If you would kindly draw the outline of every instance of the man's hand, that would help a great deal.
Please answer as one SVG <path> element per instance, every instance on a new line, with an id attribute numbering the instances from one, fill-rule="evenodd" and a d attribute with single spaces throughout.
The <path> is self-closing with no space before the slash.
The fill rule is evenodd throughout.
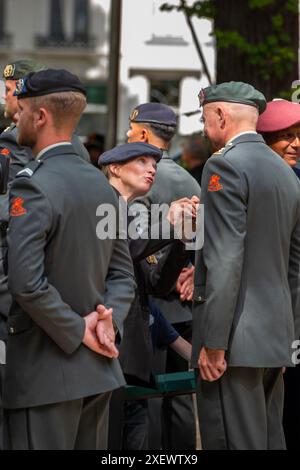
<path id="1" fill-rule="evenodd" d="M 100 347 L 96 332 L 96 328 L 98 323 L 98 312 L 94 311 L 84 317 L 85 325 L 85 331 L 82 343 L 90 349 L 99 354 L 102 354 L 102 350 Z"/>
<path id="2" fill-rule="evenodd" d="M 101 348 L 105 351 L 104 355 L 108 357 L 117 358 L 119 353 L 115 345 L 115 332 L 112 317 L 113 309 L 111 308 L 107 309 L 104 305 L 98 305 L 97 308 L 98 318 L 98 322 L 96 328 L 96 332 L 99 343 Z"/>
<path id="3" fill-rule="evenodd" d="M 183 268 L 177 280 L 176 287 L 177 292 L 180 294 L 180 300 L 183 301 L 191 301 L 193 297 L 194 287 L 194 274 L 195 270 L 194 266 L 190 266 L 192 267 L 187 267 Z"/>
<path id="4" fill-rule="evenodd" d="M 85 324 L 85 331 L 82 343 L 90 349 L 98 354 L 100 354 L 110 358 L 118 357 L 118 352 L 115 347 L 113 348 L 109 348 L 105 345 L 103 346 L 99 341 L 97 334 L 97 330 L 99 319 L 99 315 L 98 311 L 94 311 L 89 314 L 84 318 Z"/>
<path id="5" fill-rule="evenodd" d="M 202 379 L 206 380 L 211 382 L 219 379 L 223 375 L 226 370 L 227 366 L 225 359 L 225 351 L 221 350 L 211 349 L 203 347 L 200 352 L 198 363 L 199 368 Z"/>

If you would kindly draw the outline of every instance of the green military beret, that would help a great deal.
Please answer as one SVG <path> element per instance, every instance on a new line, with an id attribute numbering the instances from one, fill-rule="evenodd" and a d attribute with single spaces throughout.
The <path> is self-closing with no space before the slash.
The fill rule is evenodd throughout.
<path id="1" fill-rule="evenodd" d="M 237 82 L 231 81 L 208 87 L 200 90 L 199 96 L 200 106 L 203 106 L 208 103 L 217 102 L 224 102 L 237 103 L 254 106 L 258 109 L 260 115 L 265 110 L 266 106 L 266 100 L 265 96 L 251 85 L 246 83 L 241 82 Z"/>
<path id="2" fill-rule="evenodd" d="M 28 59 L 23 59 L 25 60 L 20 60 L 13 62 L 6 65 L 3 71 L 3 78 L 6 80 L 18 80 L 26 75 L 31 72 L 35 72 L 47 69 L 48 67 L 44 64 Z"/>

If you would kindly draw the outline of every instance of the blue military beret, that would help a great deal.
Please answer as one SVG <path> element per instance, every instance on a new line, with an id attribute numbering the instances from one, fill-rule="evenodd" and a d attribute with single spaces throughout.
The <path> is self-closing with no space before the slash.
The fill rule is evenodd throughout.
<path id="1" fill-rule="evenodd" d="M 133 142 L 116 146 L 112 149 L 105 152 L 99 157 L 98 164 L 99 166 L 103 166 L 108 165 L 114 163 L 122 163 L 135 158 L 142 156 L 152 157 L 159 161 L 162 157 L 163 151 L 157 147 L 150 144 L 139 142 Z"/>
<path id="2" fill-rule="evenodd" d="M 20 99 L 30 97 L 36 97 L 55 93 L 72 91 L 81 93 L 86 95 L 85 88 L 77 76 L 66 70 L 62 69 L 48 69 L 37 72 L 32 72 L 17 81 L 14 95 Z"/>
<path id="3" fill-rule="evenodd" d="M 251 85 L 247 83 L 230 81 L 232 82 L 226 82 L 201 89 L 199 95 L 200 107 L 208 103 L 217 102 L 228 102 L 249 105 L 256 107 L 260 114 L 266 109 L 266 100 L 265 96 Z"/>
<path id="4" fill-rule="evenodd" d="M 142 123 L 152 123 L 161 124 L 169 126 L 176 127 L 177 125 L 177 119 L 176 115 L 171 108 L 163 104 L 159 103 L 146 103 L 138 106 L 131 112 L 130 119 L 131 122 Z"/>

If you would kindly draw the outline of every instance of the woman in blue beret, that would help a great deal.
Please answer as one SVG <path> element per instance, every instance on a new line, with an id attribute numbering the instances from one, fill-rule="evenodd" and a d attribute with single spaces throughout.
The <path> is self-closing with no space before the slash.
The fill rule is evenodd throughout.
<path id="1" fill-rule="evenodd" d="M 137 143 L 132 144 L 126 144 L 118 146 L 102 154 L 99 159 L 99 163 L 110 182 L 120 196 L 121 195 L 127 202 L 148 192 L 153 184 L 156 172 L 157 164 L 162 157 L 162 153 L 160 149 L 149 144 Z"/>
<path id="2" fill-rule="evenodd" d="M 137 285 L 136 296 L 124 325 L 124 333 L 120 347 L 120 354 L 119 358 L 128 384 L 149 386 L 152 382 L 151 368 L 152 356 L 155 348 L 170 346 L 187 360 L 191 358 L 191 345 L 178 334 L 171 324 L 167 322 L 155 304 L 149 302 L 148 294 L 160 295 L 172 290 L 181 271 L 188 260 L 189 255 L 181 241 L 173 239 L 155 240 L 139 238 L 135 239 L 128 237 L 130 251 L 133 261 Z M 161 150 L 151 145 L 139 142 L 121 145 L 101 155 L 99 159 L 99 164 L 119 197 L 128 202 L 147 193 L 154 182 L 157 165 L 162 155 Z M 125 416 L 122 448 L 128 450 L 136 450 L 147 449 L 147 400 L 124 402 L 124 409 Z M 158 260 L 152 254 L 170 243 L 170 250 Z M 128 226 L 134 222 L 133 216 L 128 213 Z M 164 269 L 165 262 L 168 257 L 168 270 Z"/>
<path id="3" fill-rule="evenodd" d="M 128 234 L 129 246 L 134 265 L 137 283 L 137 299 L 141 308 L 149 307 L 148 293 L 159 295 L 169 291 L 174 287 L 178 276 L 189 257 L 189 253 L 185 249 L 185 245 L 179 240 L 172 237 L 162 239 L 152 239 L 140 236 L 131 238 L 132 232 Z M 137 197 L 146 195 L 154 182 L 157 165 L 162 156 L 162 151 L 153 145 L 137 142 L 139 143 L 129 143 L 118 146 L 100 156 L 99 165 L 107 176 L 110 183 L 121 200 L 121 208 L 125 201 L 129 202 Z M 171 245 L 169 255 L 174 261 L 174 266 L 166 274 L 163 270 L 165 258 L 158 260 L 151 255 L 166 245 Z M 146 369 L 144 363 L 140 374 L 143 381 L 149 379 L 150 367 Z M 128 226 L 134 224 L 134 218 L 129 209 L 127 216 Z M 147 317 L 147 335 L 149 332 L 149 321 Z M 121 350 L 126 341 L 125 334 L 122 343 Z M 190 353 L 190 345 L 183 344 L 188 347 L 188 356 Z M 164 276 L 156 275 L 161 272 Z"/>

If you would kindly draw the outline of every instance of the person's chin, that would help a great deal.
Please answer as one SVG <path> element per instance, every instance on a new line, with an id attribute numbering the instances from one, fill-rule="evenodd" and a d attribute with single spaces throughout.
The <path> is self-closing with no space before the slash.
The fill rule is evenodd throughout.
<path id="1" fill-rule="evenodd" d="M 140 193 L 145 194 L 151 189 L 152 184 L 148 183 L 146 183 L 142 185 L 140 189 Z"/>
<path id="2" fill-rule="evenodd" d="M 9 113 L 9 110 L 4 110 L 4 118 L 7 119 L 11 119 L 9 120 L 13 121 L 13 119 L 14 113 L 13 115 L 10 111 Z"/>
<path id="3" fill-rule="evenodd" d="M 292 167 L 296 166 L 298 159 L 296 158 L 289 157 L 284 160 L 288 163 L 288 165 Z"/>

